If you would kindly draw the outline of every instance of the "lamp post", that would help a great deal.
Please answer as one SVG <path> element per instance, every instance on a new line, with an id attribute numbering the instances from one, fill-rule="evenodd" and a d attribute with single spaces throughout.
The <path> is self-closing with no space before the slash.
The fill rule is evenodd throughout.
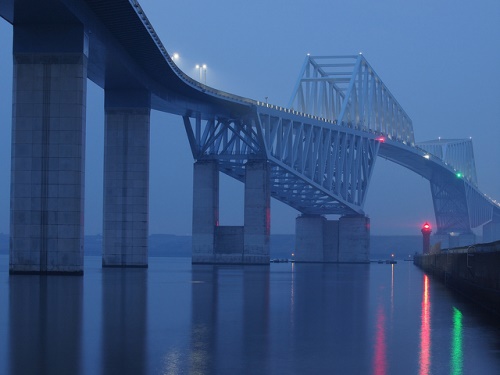
<path id="1" fill-rule="evenodd" d="M 206 84 L 207 70 L 207 65 L 205 64 L 201 65 L 197 64 L 195 67 L 199 72 L 199 81 L 204 83 L 205 84 Z"/>

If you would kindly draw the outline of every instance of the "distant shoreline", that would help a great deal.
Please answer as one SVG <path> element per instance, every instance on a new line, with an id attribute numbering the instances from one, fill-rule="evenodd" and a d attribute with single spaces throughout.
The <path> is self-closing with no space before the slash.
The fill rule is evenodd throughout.
<path id="1" fill-rule="evenodd" d="M 370 238 L 370 259 L 388 259 L 393 252 L 396 259 L 403 259 L 409 256 L 422 251 L 422 239 L 421 235 L 372 235 Z M 191 257 L 191 236 L 183 235 L 159 234 L 151 234 L 149 237 L 149 256 L 156 257 Z M 291 258 L 291 255 L 295 248 L 295 235 L 291 234 L 273 234 L 271 237 L 271 258 Z M 84 239 L 85 255 L 91 255 L 100 256 L 102 247 L 102 235 L 86 235 Z M 0 254 L 9 254 L 9 234 L 0 234 Z"/>

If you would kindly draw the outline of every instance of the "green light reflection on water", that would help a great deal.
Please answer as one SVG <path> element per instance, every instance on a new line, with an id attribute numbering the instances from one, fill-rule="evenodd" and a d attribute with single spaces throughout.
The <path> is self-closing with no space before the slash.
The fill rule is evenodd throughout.
<path id="1" fill-rule="evenodd" d="M 451 375 L 461 375 L 463 372 L 463 353 L 462 330 L 462 323 L 463 315 L 457 308 L 453 307 L 453 332 L 451 354 Z"/>

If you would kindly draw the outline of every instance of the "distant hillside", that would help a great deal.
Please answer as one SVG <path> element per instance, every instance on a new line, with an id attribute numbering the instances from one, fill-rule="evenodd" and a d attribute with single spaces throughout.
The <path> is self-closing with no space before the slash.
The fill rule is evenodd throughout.
<path id="1" fill-rule="evenodd" d="M 417 252 L 422 252 L 423 241 L 421 236 L 416 235 L 414 236 L 371 236 L 370 249 L 370 259 L 389 259 L 392 253 L 394 253 L 396 259 L 403 259 Z"/>
<path id="2" fill-rule="evenodd" d="M 171 256 L 176 257 L 191 256 L 191 236 L 181 236 L 162 234 L 154 234 L 149 236 L 149 256 Z M 93 236 L 85 236 L 84 242 L 85 252 L 86 255 L 102 255 L 102 235 L 95 235 Z"/>
<path id="3" fill-rule="evenodd" d="M 398 260 L 418 252 L 422 252 L 422 237 L 418 235 L 413 236 L 371 236 L 371 259 L 387 259 L 393 252 Z M 181 236 L 162 234 L 154 234 L 149 236 L 149 256 L 164 256 L 187 257 L 191 256 L 191 236 Z M 271 258 L 290 258 L 295 248 L 295 235 L 282 235 L 276 234 L 271 236 Z M 101 255 L 102 249 L 102 235 L 92 235 L 90 236 L 85 236 L 85 255 Z M 8 254 L 9 244 L 9 236 L 6 234 L 0 234 L 0 254 Z"/>
<path id="4" fill-rule="evenodd" d="M 422 251 L 422 237 L 417 235 L 415 236 L 371 236 L 370 241 L 370 259 L 388 259 L 393 252 L 396 259 L 403 259 L 409 255 Z M 271 257 L 278 258 L 290 258 L 295 248 L 295 235 L 271 235 Z"/>

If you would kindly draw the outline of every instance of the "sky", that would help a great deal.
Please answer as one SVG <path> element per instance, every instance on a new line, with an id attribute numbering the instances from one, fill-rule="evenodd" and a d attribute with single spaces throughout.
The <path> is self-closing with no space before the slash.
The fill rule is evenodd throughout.
<path id="1" fill-rule="evenodd" d="M 138 0 L 168 52 L 180 54 L 178 65 L 186 73 L 197 79 L 196 64 L 207 64 L 207 85 L 235 94 L 283 106 L 287 105 L 306 54 L 317 55 L 341 55 L 362 53 L 412 120 L 416 142 L 442 138 L 472 138 L 480 191 L 500 200 L 500 48 L 500 2 L 496 0 L 461 1 L 453 0 L 352 0 L 348 1 L 326 0 L 257 0 L 246 2 L 230 0 L 205 1 L 195 0 L 172 1 Z M 181 117 L 153 111 L 151 115 L 150 203 L 150 233 L 186 235 L 191 234 L 193 161 Z M 378 157 L 364 208 L 371 221 L 371 233 L 375 235 L 419 235 L 422 222 L 429 221 L 435 225 L 429 181 L 389 161 Z M 102 232 L 103 144 L 104 124 L 104 91 L 89 80 L 87 95 L 87 122 L 85 234 L 98 234 Z M 9 233 L 10 150 L 12 113 L 12 26 L 0 18 L 0 167 L 0 233 Z M 220 225 L 243 225 L 243 185 L 221 174 L 220 193 Z M 272 199 L 271 212 L 271 233 L 294 234 L 297 211 Z"/>

